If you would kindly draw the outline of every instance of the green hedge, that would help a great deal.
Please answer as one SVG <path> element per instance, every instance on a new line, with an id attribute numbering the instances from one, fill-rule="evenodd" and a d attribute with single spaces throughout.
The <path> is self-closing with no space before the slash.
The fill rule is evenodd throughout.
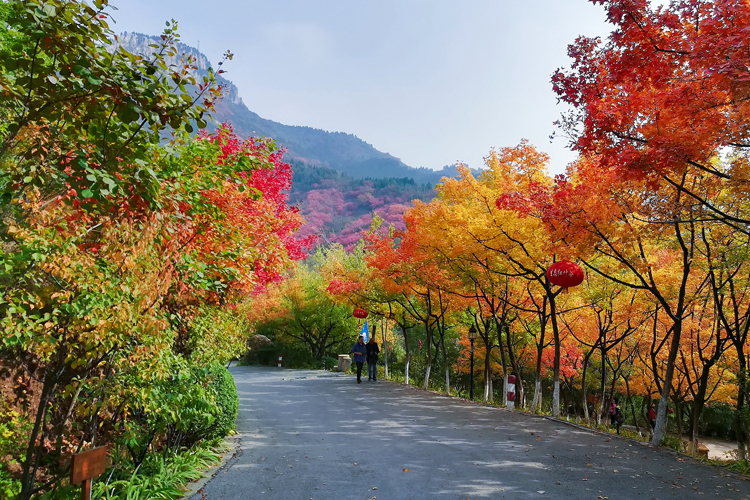
<path id="1" fill-rule="evenodd" d="M 224 437 L 234 430 L 236 420 L 239 406 L 239 400 L 235 383 L 233 377 L 225 367 L 221 365 L 213 365 L 209 372 L 212 379 L 210 386 L 215 397 L 217 410 L 215 415 L 215 419 L 206 431 L 203 438 L 212 439 Z"/>

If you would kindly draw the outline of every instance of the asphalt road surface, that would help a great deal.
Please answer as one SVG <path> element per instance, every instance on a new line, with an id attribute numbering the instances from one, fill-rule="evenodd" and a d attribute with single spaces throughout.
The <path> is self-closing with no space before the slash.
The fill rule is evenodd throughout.
<path id="1" fill-rule="evenodd" d="M 663 499 L 670 498 L 750 499 L 750 481 L 678 454 L 542 418 L 520 414 L 433 394 L 417 389 L 384 381 L 356 383 L 355 377 L 322 372 L 235 366 L 232 370 L 241 400 L 237 426 L 241 440 L 240 450 L 192 500 L 245 499 L 381 499 L 508 499 L 525 498 L 570 499 Z"/>

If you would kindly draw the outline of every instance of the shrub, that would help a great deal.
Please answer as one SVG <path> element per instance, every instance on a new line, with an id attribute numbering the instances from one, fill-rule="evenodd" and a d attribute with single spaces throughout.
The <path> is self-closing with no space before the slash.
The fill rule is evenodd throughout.
<path id="1" fill-rule="evenodd" d="M 21 483 L 18 478 L 18 474 L 11 474 L 11 468 L 15 466 L 19 471 L 20 469 L 15 458 L 22 455 L 23 449 L 23 436 L 28 435 L 33 423 L 13 410 L 4 411 L 0 410 L 0 498 L 12 498 L 20 493 L 21 487 Z"/>
<path id="2" fill-rule="evenodd" d="M 212 378 L 210 386 L 214 396 L 216 404 L 216 410 L 213 423 L 208 427 L 203 438 L 208 439 L 220 438 L 224 437 L 234 430 L 236 420 L 239 406 L 239 400 L 235 383 L 233 377 L 225 367 L 221 365 L 213 365 L 210 369 L 209 373 Z"/>
<path id="3" fill-rule="evenodd" d="M 720 403 L 707 405 L 704 409 L 702 419 L 701 433 L 706 436 L 711 436 L 731 440 L 735 439 L 735 433 L 733 427 L 735 415 L 735 409 L 728 404 Z"/>
<path id="4" fill-rule="evenodd" d="M 217 364 L 204 367 L 189 367 L 184 359 L 175 358 L 170 365 L 172 369 L 167 377 L 139 381 L 144 387 L 131 407 L 131 418 L 125 422 L 124 432 L 117 440 L 129 451 L 134 467 L 139 467 L 150 448 L 163 448 L 166 453 L 174 453 L 185 447 L 189 448 L 199 441 L 206 439 L 222 438 L 232 431 L 237 415 L 239 403 L 235 384 L 231 375 L 223 365 Z"/>
<path id="5" fill-rule="evenodd" d="M 682 453 L 686 452 L 686 448 L 685 443 L 681 440 L 680 436 L 669 434 L 665 435 L 661 444 L 666 447 L 672 448 L 674 450 Z"/>

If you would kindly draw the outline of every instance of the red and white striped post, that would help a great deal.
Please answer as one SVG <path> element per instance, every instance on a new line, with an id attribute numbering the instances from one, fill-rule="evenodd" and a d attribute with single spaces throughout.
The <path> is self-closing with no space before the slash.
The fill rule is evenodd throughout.
<path id="1" fill-rule="evenodd" d="M 508 375 L 507 399 L 507 409 L 514 410 L 515 391 L 515 387 L 516 379 L 515 375 Z"/>
<path id="2" fill-rule="evenodd" d="M 282 354 L 279 354 L 278 363 L 278 368 L 281 368 L 282 366 Z"/>

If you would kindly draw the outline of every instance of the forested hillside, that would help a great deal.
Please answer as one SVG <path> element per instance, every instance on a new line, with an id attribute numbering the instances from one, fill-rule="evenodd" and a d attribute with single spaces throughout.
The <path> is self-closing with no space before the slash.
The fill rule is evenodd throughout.
<path id="1" fill-rule="evenodd" d="M 321 238 L 321 242 L 340 243 L 350 249 L 361 237 L 362 231 L 369 229 L 374 215 L 383 219 L 385 224 L 401 229 L 405 229 L 403 216 L 404 212 L 412 206 L 412 200 L 430 201 L 436 193 L 431 184 L 417 184 L 412 178 L 373 178 L 357 179 L 329 168 L 308 165 L 296 160 L 291 160 L 294 173 L 294 178 L 290 200 L 299 207 L 308 223 L 300 229 L 300 236 L 317 235 Z"/>
<path id="2" fill-rule="evenodd" d="M 221 123 L 229 123 L 240 137 L 272 137 L 285 151 L 284 160 L 292 164 L 294 173 L 291 201 L 298 205 L 308 224 L 301 230 L 301 234 L 318 236 L 320 242 L 341 243 L 348 248 L 360 238 L 362 230 L 368 229 L 375 214 L 386 222 L 402 230 L 404 224 L 402 215 L 414 199 L 429 201 L 435 194 L 434 187 L 442 177 L 457 177 L 456 166 L 448 166 L 439 171 L 423 168 L 411 168 L 389 154 L 378 151 L 371 145 L 351 134 L 340 132 L 329 132 L 309 127 L 284 125 L 261 117 L 247 108 L 233 83 L 219 75 L 216 80 L 223 86 L 224 98 L 216 104 L 213 124 L 209 124 L 209 130 Z M 136 33 L 123 33 L 119 39 L 120 45 L 134 53 L 149 53 L 156 40 L 152 37 Z M 198 75 L 207 75 L 211 65 L 207 58 L 196 49 L 181 43 L 177 45 L 178 52 L 194 56 Z"/>

